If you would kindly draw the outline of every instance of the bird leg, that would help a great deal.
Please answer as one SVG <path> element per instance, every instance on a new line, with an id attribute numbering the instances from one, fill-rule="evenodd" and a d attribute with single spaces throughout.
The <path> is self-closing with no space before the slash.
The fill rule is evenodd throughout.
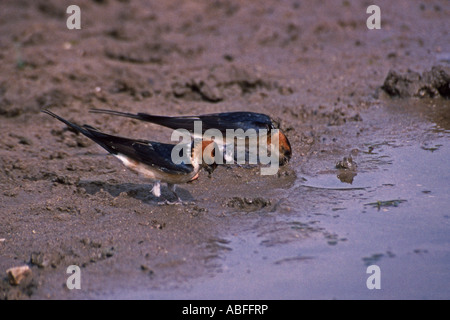
<path id="1" fill-rule="evenodd" d="M 168 183 L 167 185 L 169 189 L 177 199 L 177 203 L 176 201 L 175 204 L 183 204 L 183 201 L 182 200 L 176 192 L 176 185 L 174 184 Z"/>
<path id="2" fill-rule="evenodd" d="M 161 196 L 161 183 L 160 181 L 156 181 L 153 186 L 153 187 L 151 191 L 154 196 L 158 198 Z M 174 203 L 170 203 L 167 199 L 166 201 L 160 202 L 158 202 L 159 205 L 163 205 L 172 204 Z M 173 193 L 175 191 L 173 190 L 172 190 L 169 186 L 169 190 L 170 188 Z M 180 201 L 179 197 L 177 195 L 178 201 Z"/>
<path id="3" fill-rule="evenodd" d="M 169 189 L 177 199 L 177 201 L 173 202 L 170 201 L 166 199 L 164 202 L 160 202 L 159 205 L 180 205 L 189 204 L 184 202 L 183 201 L 176 192 L 176 186 L 175 184 L 167 183 Z"/>

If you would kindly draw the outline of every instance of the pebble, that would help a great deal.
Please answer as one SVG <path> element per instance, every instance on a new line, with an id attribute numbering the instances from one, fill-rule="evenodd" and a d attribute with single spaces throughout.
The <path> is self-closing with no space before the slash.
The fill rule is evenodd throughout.
<path id="1" fill-rule="evenodd" d="M 26 265 L 22 266 L 16 267 L 11 268 L 6 271 L 9 279 L 10 284 L 14 285 L 18 285 L 26 278 L 32 274 L 31 269 Z"/>

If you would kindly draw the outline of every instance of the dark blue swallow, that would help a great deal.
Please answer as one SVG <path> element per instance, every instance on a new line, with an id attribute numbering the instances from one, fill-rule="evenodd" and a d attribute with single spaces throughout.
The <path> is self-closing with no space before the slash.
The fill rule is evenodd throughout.
<path id="1" fill-rule="evenodd" d="M 225 138 L 226 134 L 226 129 L 236 130 L 241 129 L 245 131 L 252 129 L 259 133 L 259 130 L 264 129 L 268 131 L 268 146 L 272 142 L 270 132 L 277 127 L 273 120 L 267 115 L 259 113 L 249 112 L 230 112 L 210 114 L 195 116 L 166 116 L 152 115 L 144 113 L 139 113 L 135 114 L 103 109 L 91 109 L 91 112 L 98 113 L 121 116 L 140 120 L 153 123 L 173 129 L 185 129 L 193 134 L 195 129 L 194 124 L 195 121 L 202 121 L 202 135 L 207 130 L 212 129 L 216 129 L 220 131 Z M 283 132 L 279 129 L 278 133 L 279 151 L 279 161 L 280 165 L 284 165 L 288 163 L 292 155 L 292 150 L 289 140 Z"/>
<path id="2" fill-rule="evenodd" d="M 104 133 L 88 125 L 84 125 L 80 126 L 68 121 L 48 110 L 41 111 L 59 120 L 77 132 L 81 133 L 95 142 L 117 158 L 127 167 L 133 171 L 139 173 L 154 183 L 152 193 L 157 197 L 161 196 L 160 185 L 161 182 L 167 183 L 168 187 L 176 197 L 178 202 L 182 202 L 175 190 L 177 184 L 186 183 L 191 181 L 197 179 L 200 169 L 205 168 L 210 174 L 215 169 L 214 158 L 214 154 L 207 155 L 202 153 L 205 149 L 212 141 L 203 141 L 195 140 L 192 142 L 190 160 L 185 163 L 175 164 L 172 159 L 172 151 L 175 145 L 145 140 L 127 138 Z M 205 164 L 212 163 L 212 165 Z"/>

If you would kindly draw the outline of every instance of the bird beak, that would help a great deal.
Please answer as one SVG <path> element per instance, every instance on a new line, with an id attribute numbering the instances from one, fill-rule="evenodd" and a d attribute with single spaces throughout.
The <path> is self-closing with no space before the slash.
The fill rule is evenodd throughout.
<path id="1" fill-rule="evenodd" d="M 214 172 L 218 165 L 215 163 L 210 164 L 212 165 L 205 165 L 205 169 L 208 173 L 208 177 L 210 178 L 212 177 L 212 173 Z"/>
<path id="2" fill-rule="evenodd" d="M 287 165 L 290 160 L 290 156 L 285 156 L 282 158 L 281 165 L 282 166 Z"/>

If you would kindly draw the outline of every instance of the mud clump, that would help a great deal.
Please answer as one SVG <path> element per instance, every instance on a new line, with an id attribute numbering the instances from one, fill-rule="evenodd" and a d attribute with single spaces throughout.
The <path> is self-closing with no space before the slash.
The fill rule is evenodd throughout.
<path id="1" fill-rule="evenodd" d="M 321 116 L 329 119 L 328 124 L 328 126 L 340 126 L 345 124 L 349 122 L 356 122 L 363 121 L 363 120 L 359 113 L 352 114 L 348 114 L 348 111 L 341 108 L 337 108 L 339 109 L 336 109 L 331 112 L 326 112 L 321 115 Z M 350 104 L 347 108 L 347 109 L 351 109 L 352 107 Z"/>
<path id="2" fill-rule="evenodd" d="M 222 94 L 215 86 L 215 84 L 211 85 L 210 83 L 200 80 L 195 79 L 185 82 L 176 82 L 172 85 L 173 95 L 177 98 L 194 101 L 203 101 L 212 103 L 221 102 L 224 98 Z"/>
<path id="3" fill-rule="evenodd" d="M 47 268 L 49 267 L 56 268 L 59 264 L 63 258 L 62 254 L 56 253 L 32 252 L 30 259 L 30 264 L 38 266 L 40 268 Z"/>
<path id="4" fill-rule="evenodd" d="M 348 156 L 350 157 L 344 157 L 343 160 L 337 162 L 335 167 L 340 170 L 337 176 L 337 177 L 341 182 L 346 183 L 352 184 L 354 178 L 357 174 L 356 169 L 357 171 L 357 163 L 353 160 L 352 156 Z"/>
<path id="5" fill-rule="evenodd" d="M 336 168 L 339 169 L 343 169 L 356 170 L 357 166 L 356 162 L 353 160 L 352 156 L 348 156 L 350 157 L 344 157 L 343 160 L 337 162 L 336 164 Z"/>
<path id="6" fill-rule="evenodd" d="M 266 199 L 259 197 L 253 199 L 247 198 L 237 197 L 233 197 L 232 199 L 227 202 L 226 206 L 232 208 L 238 209 L 246 211 L 254 211 L 271 206 L 272 202 L 268 199 Z"/>
<path id="7" fill-rule="evenodd" d="M 237 97 L 248 96 L 254 94 L 259 94 L 266 95 L 270 92 L 277 92 L 281 95 L 290 95 L 295 91 L 288 84 L 270 80 L 270 75 L 266 74 L 253 68 L 236 64 L 232 64 L 226 66 L 214 67 L 189 73 L 189 75 L 178 75 L 171 85 L 171 90 L 172 94 L 175 98 L 187 101 L 199 101 L 211 103 L 217 103 Z"/>
<path id="8" fill-rule="evenodd" d="M 381 88 L 389 95 L 393 97 L 405 98 L 409 97 L 430 98 L 439 97 L 439 96 L 450 99 L 450 69 L 442 66 L 434 66 L 430 71 L 426 71 L 421 74 L 415 71 L 409 70 L 404 74 L 400 74 L 394 70 L 390 70 Z"/>

